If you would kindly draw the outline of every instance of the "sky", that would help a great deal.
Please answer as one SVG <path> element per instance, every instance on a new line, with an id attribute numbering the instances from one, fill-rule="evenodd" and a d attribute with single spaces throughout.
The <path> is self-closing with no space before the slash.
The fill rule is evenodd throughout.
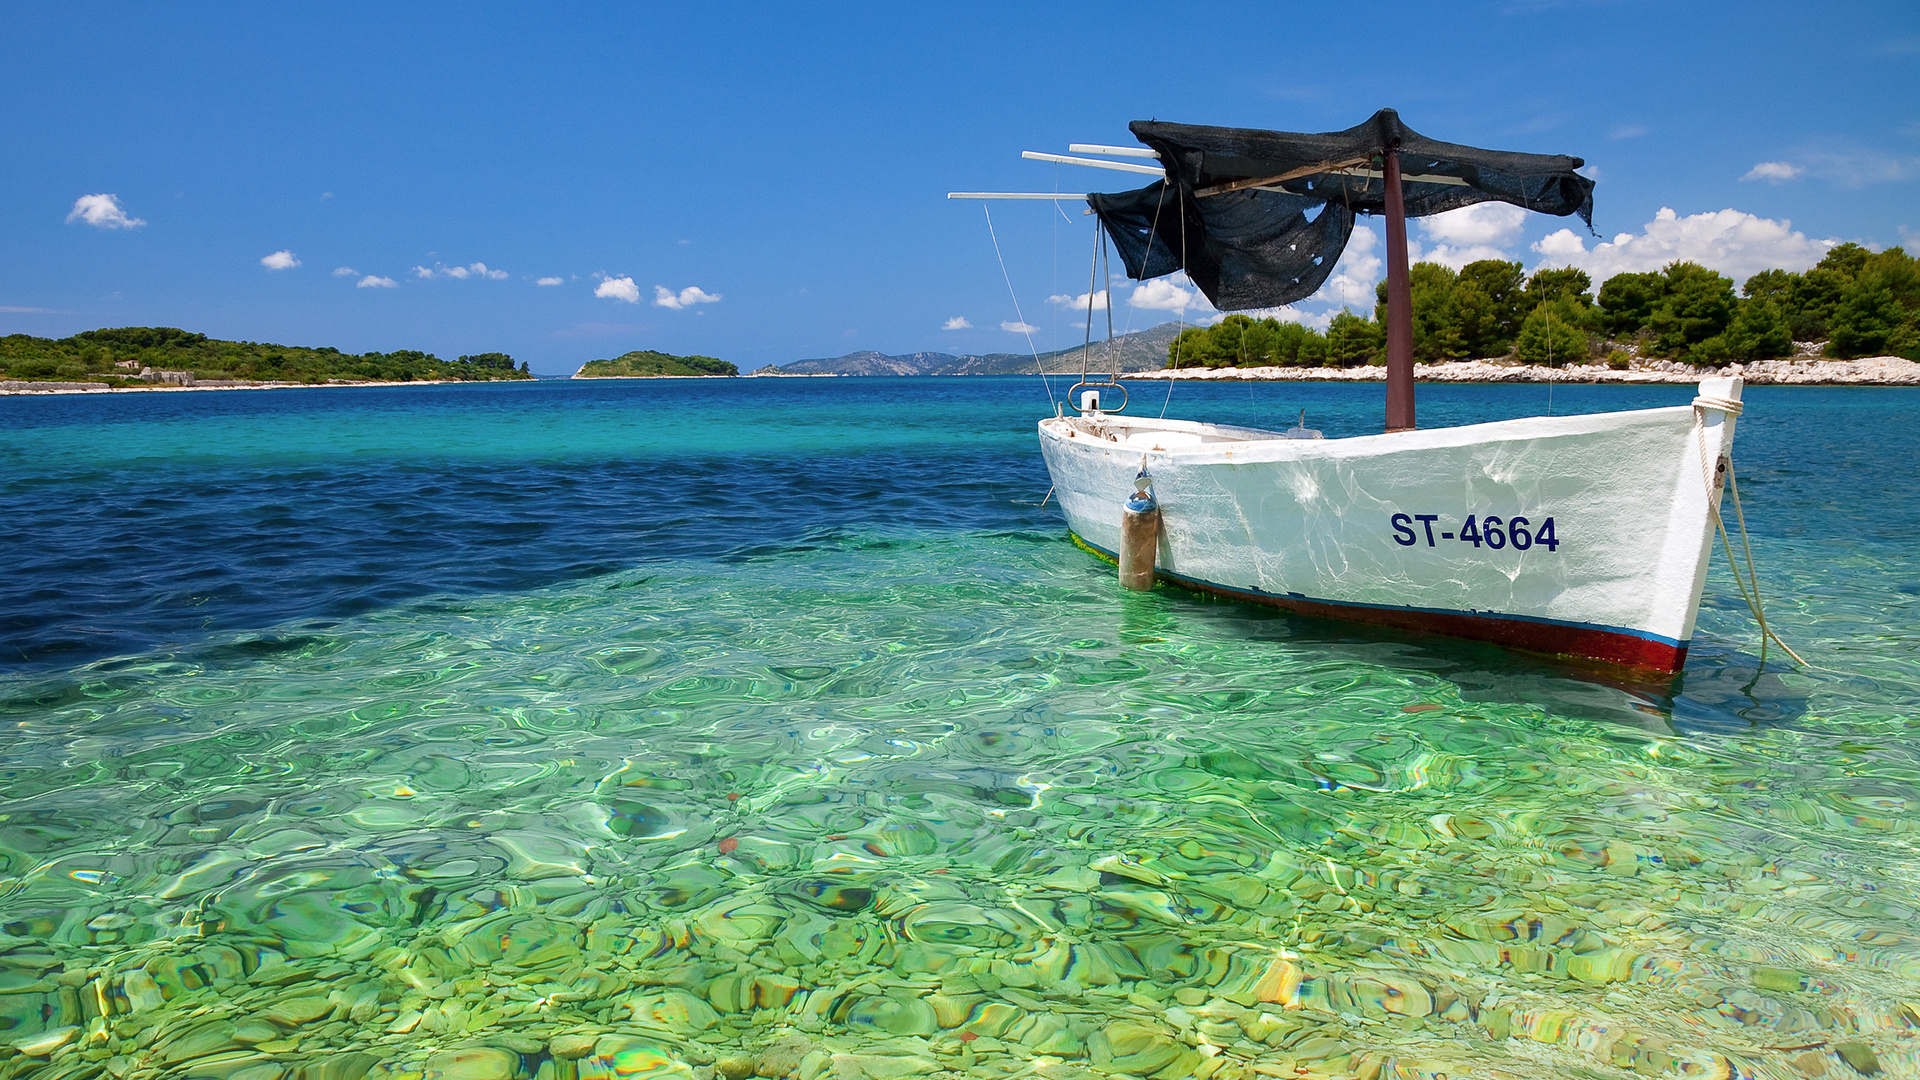
<path id="1" fill-rule="evenodd" d="M 0 14 L 0 332 L 56 337 L 108 326 L 176 326 L 221 338 L 368 351 L 506 352 L 546 375 L 635 349 L 716 356 L 748 369 L 853 351 L 1017 352 L 1077 345 L 1083 335 L 1094 232 L 1081 203 L 948 201 L 947 191 L 1122 191 L 1150 178 L 1020 159 L 1023 149 L 1063 153 L 1072 141 L 1129 145 L 1131 119 L 1308 131 L 1345 129 L 1385 106 L 1426 136 L 1496 149 L 1582 156 L 1595 180 L 1595 228 L 1492 204 L 1409 223 L 1414 256 L 1459 265 L 1483 256 L 1586 269 L 1595 279 L 1690 258 L 1740 280 L 1763 268 L 1805 269 L 1838 242 L 1920 248 L 1920 3 L 1731 3 L 1678 0 L 1507 0 L 1349 6 L 1265 3 L 847 4 L 58 4 L 6 1 Z M 1277 315 L 1320 326 L 1345 304 L 1369 310 L 1385 247 L 1379 223 L 1359 230 L 1322 293 Z M 1219 317 L 1180 278 L 1102 289 L 1117 332 Z"/>

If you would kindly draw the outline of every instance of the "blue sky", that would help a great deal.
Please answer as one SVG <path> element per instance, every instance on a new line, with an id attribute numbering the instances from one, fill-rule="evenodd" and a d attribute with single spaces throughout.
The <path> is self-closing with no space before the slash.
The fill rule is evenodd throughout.
<path id="1" fill-rule="evenodd" d="M 1420 255 L 1457 263 L 1488 254 L 1609 274 L 1690 256 L 1738 278 L 1770 265 L 1804 268 L 1833 242 L 1920 245 L 1920 6 L 1912 3 L 1509 2 L 1349 6 L 1277 4 L 558 4 L 88 5 L 7 3 L 0 48 L 0 332 L 58 336 L 101 326 L 174 325 L 224 338 L 369 350 L 506 351 L 548 374 L 639 347 L 720 356 L 747 368 L 858 350 L 988 352 L 1039 349 L 1077 343 L 1081 314 L 1054 300 L 1087 293 L 1091 223 L 1075 204 L 992 204 L 1010 295 L 979 203 L 945 200 L 948 190 L 1118 190 L 1137 185 L 1124 174 L 1021 161 L 1021 149 L 1064 152 L 1069 142 L 1127 143 L 1133 118 L 1310 131 L 1348 127 L 1385 105 L 1432 137 L 1494 148 L 1584 156 L 1596 177 L 1596 238 L 1569 221 L 1486 209 L 1411 229 Z M 1286 315 L 1322 321 L 1344 301 L 1370 302 L 1382 244 L 1359 234 L 1329 288 Z M 1175 281 L 1142 291 L 1116 283 L 1113 318 L 1121 329 L 1213 314 Z"/>

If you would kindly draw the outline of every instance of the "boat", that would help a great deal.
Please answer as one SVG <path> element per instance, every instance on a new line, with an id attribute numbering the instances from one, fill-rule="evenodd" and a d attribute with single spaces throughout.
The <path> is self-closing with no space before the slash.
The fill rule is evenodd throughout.
<path id="1" fill-rule="evenodd" d="M 1579 158 L 1483 150 L 1427 139 L 1385 110 L 1341 133 L 1306 134 L 1140 121 L 1130 127 L 1145 148 L 1074 145 L 1073 150 L 1157 161 L 1155 165 L 1027 155 L 1160 174 L 1147 188 L 1083 196 L 1136 281 L 1184 271 L 1220 311 L 1275 308 L 1311 295 L 1331 272 L 1359 213 L 1386 217 L 1388 263 L 1386 416 L 1383 433 L 1327 439 L 1303 426 L 1279 432 L 1186 420 L 1135 417 L 1113 407 L 1114 380 L 1095 385 L 1088 377 L 1037 429 L 1056 500 L 1077 543 L 1120 564 L 1123 583 L 1149 588 L 1156 581 L 1311 615 L 1490 642 L 1513 649 L 1661 677 L 1681 670 L 1693 636 L 1741 399 L 1740 378 L 1705 379 L 1691 405 L 1425 429 L 1416 426 L 1405 218 L 1496 200 L 1591 223 L 1592 189 Z"/>

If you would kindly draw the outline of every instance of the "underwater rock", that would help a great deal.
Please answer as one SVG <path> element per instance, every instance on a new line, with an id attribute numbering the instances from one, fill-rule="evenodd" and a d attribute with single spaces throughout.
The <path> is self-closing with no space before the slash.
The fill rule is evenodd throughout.
<path id="1" fill-rule="evenodd" d="M 518 1065 L 515 1056 L 503 1050 L 491 1048 L 470 1048 L 435 1054 L 427 1059 L 424 1069 L 424 1080 L 513 1080 Z"/>
<path id="2" fill-rule="evenodd" d="M 803 1059 L 816 1052 L 816 1045 L 804 1036 L 794 1035 L 785 1035 L 762 1048 L 754 1059 L 754 1075 L 771 1080 L 785 1077 L 797 1072 Z"/>
<path id="3" fill-rule="evenodd" d="M 286 1028 L 298 1027 L 329 1013 L 333 1007 L 332 1001 L 324 997 L 297 997 L 278 1001 L 261 1012 L 262 1017 Z"/>
<path id="4" fill-rule="evenodd" d="M 1121 1020 L 1107 1025 L 1091 1035 L 1087 1044 L 1090 1061 L 1099 1070 L 1143 1077 L 1167 1069 L 1174 1075 L 1180 1075 L 1191 1069 L 1201 1059 L 1197 1053 L 1170 1035 L 1136 1022 Z"/>
<path id="5" fill-rule="evenodd" d="M 1872 1076 L 1881 1072 L 1881 1066 L 1872 1048 L 1867 1043 L 1856 1041 L 1848 1041 L 1835 1044 L 1834 1051 L 1856 1072 L 1864 1076 Z"/>
<path id="6" fill-rule="evenodd" d="M 664 992 L 638 995 L 622 1002 L 622 1006 L 630 1011 L 631 1018 L 636 1022 L 679 1032 L 695 1032 L 707 1030 L 719 1020 L 716 1011 L 700 998 L 682 990 L 669 990 Z"/>
<path id="7" fill-rule="evenodd" d="M 53 1029 L 16 1040 L 13 1045 L 20 1053 L 30 1057 L 45 1057 L 69 1043 L 79 1034 L 80 1030 L 77 1026 L 66 1026 Z"/>
<path id="8" fill-rule="evenodd" d="M 829 1062 L 834 1080 L 895 1080 L 902 1077 L 924 1075 L 935 1071 L 938 1066 L 931 1059 L 910 1055 L 894 1055 L 837 1053 L 830 1056 Z"/>
<path id="9" fill-rule="evenodd" d="M 874 1028 L 892 1035 L 929 1035 L 939 1029 L 933 1008 L 923 999 L 916 997 L 886 997 L 861 997 L 846 1007 L 841 1018 L 848 1026 Z"/>
<path id="10" fill-rule="evenodd" d="M 594 1051 L 598 1036 L 585 1034 L 555 1035 L 548 1044 L 549 1051 L 553 1057 L 564 1060 L 573 1060 L 588 1056 Z"/>
<path id="11" fill-rule="evenodd" d="M 574 1061 L 578 1080 L 668 1080 L 673 1077 L 691 1079 L 693 1072 L 691 1065 L 656 1045 L 632 1036 L 620 1035 L 605 1035 L 596 1040 L 593 1055 Z"/>
<path id="12" fill-rule="evenodd" d="M 1777 992 L 1796 992 L 1802 989 L 1804 978 L 1799 971 L 1774 967 L 1754 967 L 1751 974 L 1754 985 L 1759 989 Z"/>

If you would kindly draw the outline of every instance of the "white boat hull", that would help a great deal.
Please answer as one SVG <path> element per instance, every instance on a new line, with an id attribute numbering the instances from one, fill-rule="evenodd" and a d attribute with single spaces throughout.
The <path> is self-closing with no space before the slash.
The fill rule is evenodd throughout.
<path id="1" fill-rule="evenodd" d="M 1696 406 L 1511 421 L 1333 440 L 1288 439 L 1273 433 L 1099 413 L 1042 420 L 1039 437 L 1058 501 L 1076 538 L 1108 557 L 1118 550 L 1122 506 L 1143 463 L 1151 475 L 1162 518 L 1156 573 L 1175 584 L 1313 614 L 1466 637 L 1532 651 L 1666 673 L 1680 669 L 1692 637 L 1735 420 L 1728 408 Z M 1740 379 L 1702 382 L 1700 401 L 1739 401 Z"/>

